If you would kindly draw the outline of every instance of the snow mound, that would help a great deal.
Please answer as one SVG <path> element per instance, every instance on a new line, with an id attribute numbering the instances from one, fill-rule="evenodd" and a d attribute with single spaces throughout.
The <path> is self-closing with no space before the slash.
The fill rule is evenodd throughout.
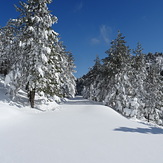
<path id="1" fill-rule="evenodd" d="M 5 103 L 1 105 L 3 105 L 3 107 L 8 107 L 13 106 L 14 108 L 28 110 L 26 109 L 33 110 L 30 107 L 29 101 L 27 97 L 27 93 L 21 90 L 17 93 L 17 95 L 13 100 L 8 93 L 6 82 L 5 80 L 4 82 L 4 77 L 0 76 L 0 102 L 1 102 Z M 44 95 L 40 96 L 36 94 L 35 103 L 35 109 L 41 111 L 48 111 L 52 110 L 52 111 L 59 108 L 59 106 L 57 102 L 59 102 L 62 100 L 59 97 L 55 96 L 54 97 L 49 99 L 50 98 L 45 97 Z"/>

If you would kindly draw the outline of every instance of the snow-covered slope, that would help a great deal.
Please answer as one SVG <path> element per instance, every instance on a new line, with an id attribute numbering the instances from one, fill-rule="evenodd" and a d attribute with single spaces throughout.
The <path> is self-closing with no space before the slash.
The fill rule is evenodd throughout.
<path id="1" fill-rule="evenodd" d="M 98 103 L 91 102 L 80 97 L 75 97 L 77 98 L 68 101 L 60 106 L 60 109 L 44 112 L 33 110 L 23 111 L 23 108 L 19 109 L 15 106 L 9 106 L 5 103 L 0 102 L 0 162 L 3 163 L 155 163 L 162 163 L 163 159 L 162 155 L 163 149 L 163 129 L 154 127 L 138 122 L 126 119 L 111 109 Z"/>

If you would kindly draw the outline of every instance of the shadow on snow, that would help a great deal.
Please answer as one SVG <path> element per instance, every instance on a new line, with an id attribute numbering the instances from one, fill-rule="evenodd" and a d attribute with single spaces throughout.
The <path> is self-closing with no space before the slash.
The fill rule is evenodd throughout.
<path id="1" fill-rule="evenodd" d="M 113 130 L 116 131 L 129 132 L 133 133 L 131 132 L 135 133 L 150 134 L 163 134 L 163 129 L 154 127 L 144 128 L 134 128 L 124 127 L 120 127 Z"/>

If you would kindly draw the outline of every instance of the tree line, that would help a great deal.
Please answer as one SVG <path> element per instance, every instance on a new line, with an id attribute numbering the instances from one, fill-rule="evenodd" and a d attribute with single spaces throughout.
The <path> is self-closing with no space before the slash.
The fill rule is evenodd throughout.
<path id="1" fill-rule="evenodd" d="M 110 49 L 106 51 L 107 57 L 101 60 L 97 55 L 94 66 L 91 68 L 87 74 L 77 80 L 77 88 L 78 94 L 82 94 L 86 98 L 96 101 L 102 102 L 106 105 L 109 106 L 122 114 L 127 117 L 135 117 L 139 119 L 145 119 L 149 121 L 153 121 L 160 125 L 163 125 L 163 53 L 159 53 L 151 54 L 153 53 L 144 54 L 143 49 L 140 43 L 137 44 L 137 48 L 135 50 L 131 50 L 126 44 L 125 38 L 120 31 L 118 33 L 117 38 L 112 41 Z"/>
<path id="2" fill-rule="evenodd" d="M 53 30 L 52 25 L 57 23 L 57 17 L 51 14 L 47 6 L 53 1 L 49 0 L 29 0 L 26 2 L 19 2 L 19 6 L 15 6 L 17 11 L 20 13 L 19 17 L 15 19 L 11 19 L 8 21 L 6 26 L 0 29 L 0 73 L 5 75 L 5 80 L 9 87 L 9 91 L 13 98 L 17 93 L 21 89 L 26 91 L 32 108 L 34 107 L 35 95 L 36 93 L 41 96 L 51 97 L 55 95 L 61 97 L 73 97 L 75 94 L 75 78 L 73 74 L 75 66 L 74 63 L 73 55 L 65 49 L 66 48 L 60 40 L 58 33 Z"/>

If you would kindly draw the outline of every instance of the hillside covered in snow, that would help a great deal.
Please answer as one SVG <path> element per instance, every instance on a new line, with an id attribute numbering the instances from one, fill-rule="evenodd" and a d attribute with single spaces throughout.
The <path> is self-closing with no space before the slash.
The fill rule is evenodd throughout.
<path id="1" fill-rule="evenodd" d="M 36 109 L 27 109 L 9 105 L 8 102 L 2 101 L 0 103 L 0 162 L 5 163 L 55 163 L 109 163 L 107 162 L 122 163 L 154 163 L 152 162 L 162 163 L 163 159 L 162 155 L 163 149 L 163 129 L 144 123 L 134 120 L 130 120 L 125 118 L 110 108 L 102 105 L 99 103 L 91 102 L 81 97 L 77 97 L 67 101 L 55 109 L 47 111 L 43 111 Z"/>

